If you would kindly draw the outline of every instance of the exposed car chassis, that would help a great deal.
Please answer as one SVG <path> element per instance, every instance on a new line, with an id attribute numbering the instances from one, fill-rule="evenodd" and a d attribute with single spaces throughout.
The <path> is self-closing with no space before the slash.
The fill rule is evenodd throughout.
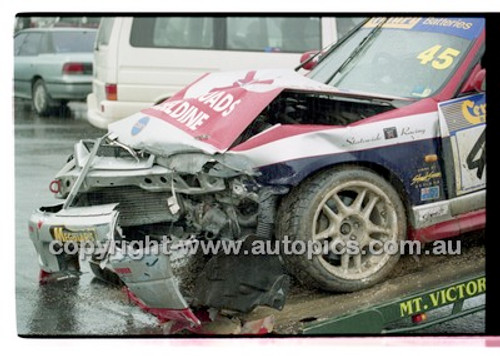
<path id="1" fill-rule="evenodd" d="M 101 139 L 81 141 L 75 145 L 74 155 L 56 176 L 57 195 L 67 200 L 62 204 L 38 209 L 30 218 L 30 233 L 45 274 L 78 272 L 78 256 L 55 255 L 48 250 L 54 239 L 61 241 L 91 241 L 106 245 L 113 241 L 133 241 L 148 236 L 161 242 L 164 235 L 184 242 L 193 236 L 202 236 L 207 239 L 238 237 L 251 240 L 250 234 L 267 240 L 272 237 L 276 196 L 287 192 L 286 188 L 259 189 L 253 177 L 255 173 L 241 162 L 233 162 L 198 153 L 180 154 L 170 160 L 148 154 L 142 154 L 116 142 L 107 135 Z M 109 268 L 127 285 L 127 293 L 145 304 L 149 311 L 165 319 L 174 319 L 180 323 L 174 329 L 199 326 L 200 322 L 190 309 L 187 300 L 191 305 L 247 312 L 259 305 L 267 305 L 281 309 L 285 301 L 289 280 L 283 271 L 277 256 L 216 256 L 202 269 L 189 270 L 194 264 L 188 260 L 172 262 L 170 256 L 159 253 L 147 255 L 139 260 L 131 258 L 118 248 L 118 253 L 112 256 L 101 256 L 100 260 L 91 262 L 93 270 Z M 194 271 L 199 272 L 197 288 L 185 285 Z M 209 270 L 218 269 L 219 278 L 215 279 Z M 237 280 L 231 278 L 239 269 Z M 173 273 L 181 269 L 182 277 Z M 115 195 L 108 191 L 120 189 Z M 120 156 L 105 157 L 106 153 Z M 245 292 L 237 290 L 245 285 Z M 242 298 L 231 298 L 239 294 Z M 233 263 L 236 257 L 240 263 Z M 182 224 L 174 224 L 182 219 Z M 141 226 L 149 231 L 141 231 Z"/>

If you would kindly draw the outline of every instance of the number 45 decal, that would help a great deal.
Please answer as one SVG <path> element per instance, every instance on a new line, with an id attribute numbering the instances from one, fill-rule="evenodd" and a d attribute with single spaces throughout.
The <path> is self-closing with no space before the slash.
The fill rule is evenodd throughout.
<path id="1" fill-rule="evenodd" d="M 445 48 L 438 56 L 437 53 L 441 50 L 442 46 L 440 45 L 436 45 L 420 53 L 417 57 L 422 65 L 425 65 L 431 61 L 431 65 L 434 69 L 441 70 L 445 69 L 451 66 L 454 60 L 461 52 L 457 50 L 452 48 Z"/>
<path id="2" fill-rule="evenodd" d="M 485 145 L 486 135 L 486 129 L 484 129 L 468 155 L 466 161 L 468 169 L 472 170 L 477 169 L 476 175 L 478 179 L 482 179 L 482 178 L 486 164 L 486 149 Z M 476 159 L 477 155 L 482 148 L 481 155 Z"/>

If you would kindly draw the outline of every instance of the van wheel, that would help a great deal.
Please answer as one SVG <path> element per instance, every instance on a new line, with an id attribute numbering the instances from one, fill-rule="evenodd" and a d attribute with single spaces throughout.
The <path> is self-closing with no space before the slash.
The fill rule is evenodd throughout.
<path id="1" fill-rule="evenodd" d="M 32 93 L 32 105 L 34 110 L 37 114 L 41 116 L 45 116 L 49 114 L 50 106 L 50 102 L 51 100 L 46 89 L 43 79 L 39 79 L 34 82 Z"/>
<path id="2" fill-rule="evenodd" d="M 291 192 L 281 203 L 278 213 L 277 239 L 283 239 L 286 235 L 292 244 L 299 242 L 308 248 L 313 244 L 318 246 L 311 258 L 307 253 L 283 256 L 286 267 L 297 279 L 307 286 L 320 288 L 330 291 L 349 292 L 365 288 L 377 283 L 387 276 L 397 262 L 400 256 L 399 249 L 396 252 L 381 248 L 383 243 L 393 246 L 406 238 L 406 216 L 403 204 L 396 190 L 384 179 L 370 170 L 352 166 L 344 166 L 326 171 L 305 181 Z"/>

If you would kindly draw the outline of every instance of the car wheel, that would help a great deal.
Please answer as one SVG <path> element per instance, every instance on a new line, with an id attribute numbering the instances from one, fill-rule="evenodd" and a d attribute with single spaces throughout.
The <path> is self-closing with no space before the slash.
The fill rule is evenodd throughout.
<path id="1" fill-rule="evenodd" d="M 283 239 L 287 236 L 292 247 L 299 242 L 305 246 L 317 246 L 310 249 L 310 256 L 306 253 L 284 255 L 283 259 L 288 270 L 305 285 L 332 291 L 349 292 L 365 288 L 375 284 L 387 276 L 399 259 L 400 251 L 383 249 L 382 245 L 395 247 L 399 241 L 406 239 L 406 216 L 403 204 L 396 190 L 384 179 L 370 170 L 352 166 L 344 166 L 323 172 L 305 181 L 291 192 L 281 203 L 278 213 L 277 239 Z"/>
<path id="2" fill-rule="evenodd" d="M 50 106 L 50 98 L 47 91 L 44 83 L 42 79 L 37 79 L 33 86 L 32 97 L 32 102 L 33 108 L 36 113 L 41 116 L 45 116 L 49 114 Z"/>

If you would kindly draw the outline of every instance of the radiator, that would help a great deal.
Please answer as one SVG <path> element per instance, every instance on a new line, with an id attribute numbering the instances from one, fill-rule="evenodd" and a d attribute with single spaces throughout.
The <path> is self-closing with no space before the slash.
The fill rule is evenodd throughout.
<path id="1" fill-rule="evenodd" d="M 169 195 L 167 192 L 149 192 L 134 186 L 125 186 L 123 187 L 114 187 L 97 189 L 91 192 L 82 193 L 78 195 L 75 204 L 77 206 L 88 206 L 115 203 L 119 203 L 117 209 L 120 213 L 119 218 L 119 222 L 120 226 L 131 226 L 144 225 L 156 223 L 174 221 L 175 217 L 170 213 L 167 202 Z"/>

